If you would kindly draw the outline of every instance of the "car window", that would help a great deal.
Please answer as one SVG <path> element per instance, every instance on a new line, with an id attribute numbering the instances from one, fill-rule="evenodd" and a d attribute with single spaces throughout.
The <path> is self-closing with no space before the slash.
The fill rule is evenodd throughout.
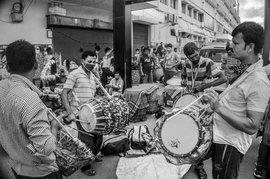
<path id="1" fill-rule="evenodd" d="M 226 50 L 224 49 L 202 49 L 200 52 L 200 56 L 207 58 L 209 58 L 213 60 L 215 62 L 221 63 L 222 61 L 222 57 L 227 54 Z"/>

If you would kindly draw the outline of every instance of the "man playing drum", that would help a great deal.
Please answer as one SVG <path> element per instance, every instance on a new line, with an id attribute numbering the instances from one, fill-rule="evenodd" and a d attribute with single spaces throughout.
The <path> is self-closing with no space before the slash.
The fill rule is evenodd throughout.
<path id="1" fill-rule="evenodd" d="M 235 58 L 240 59 L 241 65 L 234 68 L 234 73 L 237 74 L 230 82 L 230 86 L 224 91 L 224 95 L 219 96 L 217 92 L 212 89 L 205 90 L 205 96 L 208 100 L 211 108 L 214 112 L 213 138 L 212 155 L 213 177 L 221 179 L 237 179 L 239 172 L 240 164 L 244 155 L 252 144 L 252 138 L 260 126 L 270 95 L 270 84 L 266 74 L 262 67 L 262 62 L 258 55 L 262 51 L 264 40 L 264 30 L 262 26 L 254 22 L 244 22 L 235 28 L 232 33 L 233 39 L 232 39 Z"/>
<path id="2" fill-rule="evenodd" d="M 186 60 L 182 67 L 182 84 L 187 85 L 188 91 L 192 91 L 194 93 L 200 92 L 207 88 L 211 87 L 212 86 L 216 86 L 227 81 L 225 77 L 221 71 L 215 67 L 214 63 L 211 59 L 202 57 L 199 56 L 198 48 L 195 43 L 191 42 L 188 42 L 184 47 L 184 54 L 187 56 L 188 60 Z M 206 178 L 208 176 L 207 175 L 203 168 L 203 164 L 201 163 L 197 165 L 196 166 L 196 171 L 200 179 Z M 211 82 L 207 83 L 207 81 L 211 78 L 219 78 Z"/>
<path id="3" fill-rule="evenodd" d="M 0 82 L 0 143 L 7 154 L 9 158 L 9 163 L 16 178 L 24 179 L 24 178 L 57 179 L 61 179 L 62 176 L 58 169 L 54 152 L 56 148 L 56 137 L 58 129 L 60 129 L 59 125 L 55 120 L 51 120 L 48 116 L 48 110 L 39 97 L 37 91 L 41 93 L 32 82 L 37 68 L 37 64 L 35 56 L 35 49 L 33 45 L 26 41 L 22 40 L 18 40 L 10 44 L 7 48 L 6 57 L 7 55 L 7 68 L 11 75 L 9 78 Z M 6 178 L 5 176 L 1 175 L 1 177 Z"/>
<path id="4" fill-rule="evenodd" d="M 93 72 L 97 73 L 93 71 L 96 61 L 96 53 L 91 51 L 85 51 L 82 55 L 82 62 L 81 60 L 82 65 L 78 68 L 72 71 L 67 78 L 66 82 L 64 85 L 62 95 L 62 101 L 65 108 L 68 114 L 68 121 L 75 121 L 78 114 L 78 107 L 83 104 L 88 102 L 92 98 L 95 96 L 97 86 Z M 94 155 L 97 155 L 101 147 L 102 143 L 103 135 L 91 134 L 87 135 L 84 133 L 78 132 L 78 138 L 82 141 L 92 150 Z M 82 171 L 86 173 L 87 175 L 91 176 L 95 175 L 95 171 L 90 164 L 86 166 L 82 167 Z M 73 97 L 69 104 L 68 95 L 70 92 L 74 92 L 76 96 Z M 84 131 L 80 123 L 76 122 L 77 126 L 80 131 Z M 102 159 L 97 158 L 98 161 Z"/>
<path id="5" fill-rule="evenodd" d="M 183 49 L 184 53 L 187 57 L 188 58 L 183 65 L 181 73 L 182 73 L 181 78 L 182 76 L 182 84 L 187 86 L 189 89 L 189 91 L 198 92 L 203 91 L 203 90 L 212 86 L 216 86 L 226 82 L 226 79 L 223 73 L 217 68 L 212 60 L 208 58 L 206 58 L 199 56 L 199 50 L 195 43 L 191 42 L 190 42 L 185 45 Z M 212 81 L 210 80 L 213 78 L 217 78 L 216 80 Z"/>

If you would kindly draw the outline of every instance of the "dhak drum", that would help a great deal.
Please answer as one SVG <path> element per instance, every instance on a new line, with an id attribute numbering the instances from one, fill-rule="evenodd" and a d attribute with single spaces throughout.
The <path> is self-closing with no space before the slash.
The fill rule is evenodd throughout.
<path id="1" fill-rule="evenodd" d="M 212 116 L 203 108 L 199 106 L 192 106 L 180 113 L 173 113 L 165 115 L 157 121 L 156 126 L 154 130 L 155 134 L 155 140 L 158 150 L 166 157 L 167 161 L 175 165 L 190 164 L 196 163 L 207 154 L 208 151 L 212 142 Z"/>
<path id="2" fill-rule="evenodd" d="M 81 105 L 79 115 L 80 123 L 83 129 L 87 132 L 89 132 L 101 135 L 106 135 L 110 133 L 113 129 L 113 121 L 111 120 L 110 113 L 110 105 L 107 99 L 102 97 L 98 97 L 100 98 L 91 98 L 88 103 Z"/>
<path id="3" fill-rule="evenodd" d="M 129 113 L 129 107 L 128 105 L 122 98 L 118 97 L 114 97 L 110 98 L 106 97 L 100 97 L 98 98 L 91 98 L 88 103 L 84 104 L 80 107 L 80 114 L 79 112 L 80 123 L 82 127 L 85 131 L 102 135 L 106 135 L 110 133 L 114 130 L 120 129 L 120 130 L 126 127 L 129 123 L 128 119 Z"/>
<path id="4" fill-rule="evenodd" d="M 70 136 L 67 132 L 63 130 L 59 130 L 57 134 L 57 140 L 56 149 L 54 153 L 56 157 L 56 162 L 58 166 L 61 173 L 65 176 L 69 176 L 75 172 L 83 166 L 92 163 L 95 159 L 95 157 L 91 150 L 81 141 L 77 138 Z"/>

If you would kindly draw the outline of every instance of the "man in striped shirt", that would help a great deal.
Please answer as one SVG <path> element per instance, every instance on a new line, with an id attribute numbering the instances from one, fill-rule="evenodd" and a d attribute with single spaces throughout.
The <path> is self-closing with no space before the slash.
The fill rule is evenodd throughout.
<path id="1" fill-rule="evenodd" d="M 68 119 L 70 122 L 76 120 L 76 116 L 78 116 L 78 107 L 83 104 L 88 103 L 89 99 L 93 98 L 95 95 L 97 87 L 95 77 L 96 72 L 93 70 L 96 62 L 96 53 L 92 51 L 85 51 L 82 55 L 81 66 L 70 73 L 64 85 L 62 93 L 62 101 L 68 114 Z M 93 154 L 97 155 L 101 147 L 102 143 L 103 136 L 101 135 L 93 134 L 87 135 L 83 133 L 79 132 L 77 137 L 86 144 L 93 152 Z M 87 166 L 82 167 L 82 171 L 86 173 L 87 175 L 91 176 L 95 175 L 95 170 L 89 165 L 85 165 Z M 76 124 L 78 129 L 82 131 L 86 132 L 78 121 Z M 71 101 L 69 101 L 68 94 L 72 93 L 76 95 L 72 95 Z M 100 161 L 102 159 L 96 158 Z"/>
<path id="2" fill-rule="evenodd" d="M 60 128 L 57 122 L 48 118 L 48 110 L 39 97 L 38 92 L 41 93 L 32 82 L 37 67 L 37 63 L 35 57 L 35 49 L 33 45 L 26 41 L 22 40 L 18 40 L 10 44 L 7 48 L 7 68 L 11 75 L 10 77 L 0 82 L 0 143 L 8 156 L 10 165 L 16 178 L 22 179 L 27 178 L 54 179 L 63 178 L 58 169 L 56 162 L 56 158 L 53 152 L 56 148 L 56 134 L 58 129 Z"/>
<path id="3" fill-rule="evenodd" d="M 199 56 L 199 50 L 195 43 L 191 42 L 188 42 L 184 47 L 184 53 L 187 57 L 188 58 L 182 66 L 183 66 L 182 72 L 181 70 L 182 75 L 183 83 L 187 86 L 190 91 L 197 92 L 203 91 L 205 89 L 213 86 L 217 86 L 221 84 L 226 82 L 226 79 L 223 73 L 217 68 L 215 66 L 214 62 L 210 59 Z M 217 79 L 213 81 L 212 79 L 215 79 L 216 77 Z"/>
<path id="4" fill-rule="evenodd" d="M 210 87 L 212 86 L 216 86 L 226 82 L 226 78 L 225 77 L 221 71 L 215 67 L 214 63 L 211 59 L 205 58 L 199 56 L 198 48 L 195 43 L 191 42 L 188 42 L 184 47 L 184 53 L 187 57 L 188 58 L 183 65 L 182 71 L 182 78 L 184 82 L 187 85 L 188 89 L 194 93 L 201 92 L 205 89 Z M 199 178 L 200 179 L 206 179 L 207 175 L 203 167 L 203 163 L 201 162 L 195 166 L 195 169 Z M 219 78 L 215 80 L 214 81 L 210 82 L 211 78 L 212 78 Z"/>

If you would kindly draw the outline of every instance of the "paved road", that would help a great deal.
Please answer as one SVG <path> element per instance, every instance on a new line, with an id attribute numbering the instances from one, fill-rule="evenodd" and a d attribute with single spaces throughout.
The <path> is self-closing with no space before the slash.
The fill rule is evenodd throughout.
<path id="1" fill-rule="evenodd" d="M 89 177 L 78 171 L 74 174 L 71 176 L 67 178 L 72 179 L 89 179 L 87 178 L 96 179 L 116 179 L 117 177 L 115 173 L 119 157 L 115 156 L 106 156 L 103 161 L 104 162 L 95 163 L 94 165 L 94 169 L 95 167 L 97 173 L 96 176 L 90 177 Z M 255 139 L 252 146 L 251 147 L 245 156 L 242 163 L 240 170 L 240 174 L 239 179 L 253 179 L 254 162 L 256 161 L 257 157 L 257 152 L 260 140 L 256 139 Z M 4 156 L 4 152 L 0 148 L 0 165 L 4 170 L 5 172 L 0 172 L 0 178 L 3 178 L 14 179 L 13 175 L 7 163 L 7 157 Z M 153 116 L 149 116 L 149 118 L 147 121 L 140 123 L 130 124 L 133 125 L 137 125 L 146 124 L 152 130 L 155 124 L 155 119 Z M 205 168 L 208 174 L 208 178 L 210 179 L 212 178 L 211 171 L 212 167 L 211 166 L 211 161 L 209 160 L 204 162 L 205 164 Z M 184 179 L 197 179 L 197 178 L 193 170 L 191 169 L 184 177 Z M 3 175 L 4 173 L 8 176 L 5 177 Z"/>

